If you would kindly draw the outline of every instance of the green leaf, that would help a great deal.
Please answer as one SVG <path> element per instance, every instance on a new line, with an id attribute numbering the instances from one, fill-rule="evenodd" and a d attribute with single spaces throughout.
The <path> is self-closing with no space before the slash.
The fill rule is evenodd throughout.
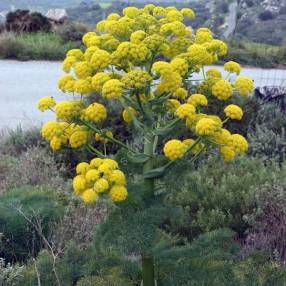
<path id="1" fill-rule="evenodd" d="M 173 130 L 175 129 L 177 125 L 180 120 L 177 118 L 175 119 L 169 124 L 164 127 L 156 128 L 158 129 L 154 130 L 154 135 L 157 135 L 164 136 L 168 134 Z"/>
<path id="2" fill-rule="evenodd" d="M 162 167 L 161 167 L 145 172 L 143 175 L 145 179 L 157 178 L 163 176 L 167 167 L 167 165 L 166 165 Z"/>
<path id="3" fill-rule="evenodd" d="M 148 155 L 142 153 L 134 154 L 127 153 L 127 157 L 128 161 L 130 161 L 132 163 L 138 164 L 147 162 L 150 158 Z"/>
<path id="4" fill-rule="evenodd" d="M 133 119 L 133 123 L 136 129 L 141 130 L 141 131 L 144 130 L 144 124 L 139 121 L 136 117 L 131 118 Z"/>

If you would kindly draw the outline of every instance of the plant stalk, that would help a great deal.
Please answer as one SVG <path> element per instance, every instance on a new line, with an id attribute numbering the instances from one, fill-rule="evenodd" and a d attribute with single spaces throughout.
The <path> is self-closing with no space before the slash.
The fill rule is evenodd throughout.
<path id="1" fill-rule="evenodd" d="M 154 258 L 153 256 L 148 254 L 148 255 L 143 253 L 142 256 L 142 270 L 143 286 L 155 286 L 155 277 L 154 262 Z M 154 152 L 155 136 L 150 131 L 148 127 L 145 127 L 144 134 L 144 153 L 149 156 L 150 156 L 150 159 L 144 164 L 143 168 L 143 172 L 145 172 L 149 171 L 153 169 L 153 158 Z M 146 195 L 146 198 L 152 198 L 154 195 L 154 179 L 152 178 L 150 179 L 144 179 L 144 183 Z"/>
<path id="2" fill-rule="evenodd" d="M 143 286 L 155 286 L 155 281 L 154 264 L 154 260 L 153 256 L 146 256 L 142 255 L 142 259 L 143 277 Z"/>

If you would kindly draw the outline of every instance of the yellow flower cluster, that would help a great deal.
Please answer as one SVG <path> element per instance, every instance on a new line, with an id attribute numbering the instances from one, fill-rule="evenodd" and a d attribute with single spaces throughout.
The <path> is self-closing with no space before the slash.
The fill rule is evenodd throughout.
<path id="1" fill-rule="evenodd" d="M 195 114 L 196 110 L 194 106 L 194 105 L 187 103 L 185 104 L 183 104 L 178 107 L 175 113 L 180 119 L 185 119 Z"/>
<path id="2" fill-rule="evenodd" d="M 103 97 L 107 99 L 111 99 L 119 97 L 121 97 L 123 93 L 123 83 L 117 79 L 112 79 L 105 82 L 102 88 L 102 93 Z"/>
<path id="3" fill-rule="evenodd" d="M 206 74 L 207 76 L 207 78 L 221 79 L 222 77 L 222 75 L 220 71 L 216 69 L 209 69 Z"/>
<path id="4" fill-rule="evenodd" d="M 228 82 L 228 81 L 221 79 L 214 84 L 212 88 L 212 94 L 220 100 L 227 100 L 232 97 L 233 90 L 232 87 L 231 83 Z"/>
<path id="5" fill-rule="evenodd" d="M 80 116 L 81 112 L 83 108 L 83 104 L 81 101 L 77 100 L 71 100 L 69 101 L 63 101 L 59 103 L 55 106 L 55 113 L 58 119 L 64 120 L 68 121 L 79 116 Z"/>
<path id="6" fill-rule="evenodd" d="M 201 118 L 196 125 L 196 133 L 200 136 L 208 136 L 212 135 L 217 131 L 219 131 L 221 127 L 219 123 L 215 120 L 211 118 Z"/>
<path id="7" fill-rule="evenodd" d="M 73 124 L 69 124 L 65 122 L 60 122 L 48 121 L 42 128 L 41 133 L 43 137 L 50 143 L 51 148 L 55 151 L 59 150 L 62 145 L 68 145 L 72 148 L 79 148 L 87 142 L 89 134 L 88 129 L 84 126 L 77 125 Z"/>
<path id="8" fill-rule="evenodd" d="M 101 104 L 95 102 L 91 104 L 83 111 L 84 115 L 83 116 L 85 120 L 89 121 L 100 122 L 106 119 L 107 116 L 107 112 L 105 106 Z"/>
<path id="9" fill-rule="evenodd" d="M 174 139 L 169 141 L 164 145 L 164 149 L 163 150 L 166 157 L 172 161 L 179 159 L 183 157 L 187 149 L 187 145 L 183 143 L 183 142 L 179 140 Z"/>
<path id="10" fill-rule="evenodd" d="M 232 73 L 237 73 L 235 74 L 239 75 L 241 71 L 241 69 L 239 64 L 233 61 L 228 61 L 230 62 L 226 62 L 224 65 L 224 69 L 229 72 Z"/>
<path id="11" fill-rule="evenodd" d="M 188 103 L 193 105 L 194 106 L 206 106 L 208 105 L 208 101 L 205 95 L 201 94 L 192 94 L 188 99 Z"/>
<path id="12" fill-rule="evenodd" d="M 122 114 L 123 120 L 127 123 L 129 124 L 134 120 L 132 119 L 138 115 L 138 112 L 133 108 L 131 107 L 129 107 L 125 109 L 124 110 Z"/>
<path id="13" fill-rule="evenodd" d="M 172 95 L 172 96 L 176 98 L 183 99 L 183 100 L 187 97 L 188 93 L 186 89 L 182 88 L 180 88 L 176 90 Z"/>
<path id="14" fill-rule="evenodd" d="M 144 86 L 148 86 L 149 82 L 153 79 L 152 78 L 146 71 L 136 70 L 132 70 L 134 71 L 131 71 L 122 77 L 122 82 L 125 86 L 125 88 L 133 89 L 140 89 L 144 87 Z"/>
<path id="15" fill-rule="evenodd" d="M 102 92 L 103 85 L 109 80 L 111 79 L 111 76 L 109 74 L 102 72 L 98 72 L 92 79 L 92 86 L 95 92 L 100 93 Z"/>
<path id="16" fill-rule="evenodd" d="M 230 105 L 228 105 L 224 110 L 225 113 L 227 117 L 232 119 L 241 120 L 243 116 L 243 112 L 241 108 L 239 106 L 232 104 Z"/>
<path id="17" fill-rule="evenodd" d="M 115 202 L 120 202 L 126 200 L 128 196 L 128 192 L 126 188 L 126 179 L 124 173 L 120 170 L 118 165 L 116 161 L 109 159 L 94 158 L 89 163 L 83 162 L 78 164 L 76 168 L 77 176 L 73 180 L 73 184 L 74 192 L 81 197 L 83 201 L 87 204 L 91 204 L 97 201 L 99 195 L 106 194 Z"/>
<path id="18" fill-rule="evenodd" d="M 43 112 L 56 106 L 56 102 L 53 97 L 49 96 L 48 96 L 41 98 L 38 102 L 38 109 Z"/>
<path id="19" fill-rule="evenodd" d="M 249 78 L 244 76 L 241 76 L 237 78 L 235 82 L 235 87 L 240 95 L 242 96 L 246 96 L 250 94 L 253 91 L 254 87 L 253 81 Z"/>

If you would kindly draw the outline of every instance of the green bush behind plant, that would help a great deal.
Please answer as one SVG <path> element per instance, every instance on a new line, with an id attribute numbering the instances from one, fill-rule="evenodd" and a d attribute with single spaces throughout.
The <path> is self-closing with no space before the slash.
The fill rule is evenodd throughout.
<path id="1" fill-rule="evenodd" d="M 55 192 L 45 188 L 41 189 L 27 186 L 12 190 L 0 195 L 0 233 L 2 233 L 2 238 L 0 246 L 0 256 L 4 258 L 8 261 L 21 261 L 25 260 L 30 256 L 36 255 L 43 245 L 43 241 L 34 227 L 19 211 L 23 212 L 33 223 L 36 223 L 36 218 L 41 221 L 43 235 L 49 236 L 51 223 L 59 220 L 63 215 L 64 210 L 63 203 L 58 198 Z"/>

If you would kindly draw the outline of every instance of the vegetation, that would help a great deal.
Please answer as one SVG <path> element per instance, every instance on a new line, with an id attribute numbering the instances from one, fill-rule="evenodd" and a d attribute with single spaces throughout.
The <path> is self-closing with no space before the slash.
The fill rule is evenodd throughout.
<path id="1" fill-rule="evenodd" d="M 285 105 L 275 97 L 259 98 L 245 96 L 244 91 L 251 91 L 248 83 L 235 91 L 244 95 L 231 94 L 231 103 L 237 103 L 244 111 L 243 115 L 237 107 L 223 124 L 230 132 L 243 134 L 248 140 L 250 147 L 246 155 L 241 154 L 232 161 L 216 152 L 216 145 L 208 141 L 216 138 L 214 134 L 198 134 L 197 127 L 191 131 L 177 118 L 179 107 L 194 104 L 194 99 L 201 101 L 196 111 L 224 116 L 221 111 L 226 105 L 208 85 L 219 80 L 215 77 L 209 78 L 201 84 L 184 82 L 184 88 L 188 89 L 188 94 L 205 93 L 205 97 L 198 94 L 183 105 L 184 95 L 180 100 L 177 112 L 164 107 L 164 99 L 154 89 L 154 97 L 146 97 L 150 89 L 145 90 L 145 97 L 133 97 L 132 93 L 143 87 L 132 86 L 125 90 L 124 99 L 120 89 L 115 89 L 117 104 L 110 100 L 103 106 L 104 99 L 99 94 L 103 88 L 105 96 L 113 97 L 109 92 L 120 79 L 123 84 L 130 84 L 128 77 L 132 72 L 120 71 L 120 76 L 116 76 L 109 88 L 104 88 L 93 81 L 95 90 L 91 96 L 82 85 L 78 86 L 85 96 L 81 98 L 86 106 L 76 121 L 75 110 L 67 108 L 72 101 L 65 101 L 57 105 L 53 98 L 47 97 L 39 101 L 39 109 L 54 109 L 59 120 L 42 129 L 43 140 L 37 128 L 25 131 L 19 127 L 0 138 L 0 286 L 140 286 L 143 277 L 147 285 L 146 268 L 142 271 L 140 254 L 145 253 L 143 261 L 150 271 L 155 258 L 156 265 L 154 275 L 159 286 L 199 286 L 203 285 L 222 286 L 284 286 L 286 278 L 286 245 L 285 238 L 286 206 L 286 190 Z M 116 195 L 96 193 L 98 186 L 94 190 L 82 188 L 82 184 L 73 184 L 76 194 L 72 192 L 71 181 L 75 169 L 82 174 L 77 177 L 87 179 L 86 162 L 95 157 L 104 159 L 107 154 L 112 154 L 111 164 L 117 161 L 123 174 L 128 174 L 128 199 L 125 192 Z M 187 138 L 191 132 L 206 145 L 197 152 L 189 155 L 184 147 L 172 152 L 167 152 L 164 148 L 172 138 Z M 81 80 L 71 79 L 81 83 L 91 75 L 85 68 L 87 62 L 81 62 L 82 51 L 73 49 L 68 55 L 64 65 L 65 69 L 72 68 L 69 64 L 77 57 L 81 70 L 75 68 L 75 76 L 80 75 Z M 234 146 L 232 139 L 222 142 L 235 152 L 244 153 L 245 140 Z M 66 136 L 86 134 L 87 128 L 79 124 L 98 129 L 89 131 L 93 136 L 80 136 L 74 141 Z M 240 73 L 240 65 L 231 62 L 224 67 L 232 72 Z M 136 112 L 131 116 L 121 104 L 125 98 Z M 129 59 L 129 64 L 138 65 L 138 57 L 130 57 L 129 49 L 123 60 Z M 66 29 L 74 40 L 78 39 L 77 28 L 71 26 Z M 170 62 L 164 74 L 171 73 L 172 85 L 176 76 L 172 70 L 174 62 Z M 149 72 L 155 86 L 163 79 L 159 74 Z M 161 125 L 159 129 L 145 118 L 150 113 Z M 150 152 L 152 157 L 139 153 L 144 147 L 155 143 L 156 148 L 144 148 L 144 152 Z M 101 169 L 105 179 L 112 185 L 108 170 Z M 109 111 L 105 123 L 99 123 L 104 115 L 102 106 Z M 203 30 L 207 34 L 195 36 L 202 40 L 210 37 L 209 31 Z M 104 60 L 108 53 L 103 53 L 92 62 L 98 65 L 97 59 Z M 125 187 L 125 180 L 120 176 L 117 186 Z M 112 125 L 113 136 L 106 135 Z M 161 127 L 171 120 L 171 124 L 166 129 Z M 163 81 L 168 94 L 170 85 Z M 140 85 L 142 77 L 133 79 Z M 165 161 L 168 167 L 158 169 Z M 27 36 L 43 37 L 42 33 Z M 159 65 L 166 58 L 159 56 Z M 85 44 L 93 39 L 84 37 Z M 148 62 L 148 58 L 142 62 L 141 68 Z M 100 108 L 99 112 L 94 112 L 93 106 Z M 219 76 L 218 70 L 212 70 L 213 74 Z M 75 142 L 72 149 L 67 148 L 67 141 L 71 146 Z M 57 152 L 50 151 L 49 143 Z M 125 109 L 123 120 L 119 115 Z M 142 177 L 142 164 L 146 177 Z M 141 140 L 143 135 L 148 136 L 147 140 Z M 192 111 L 192 116 L 202 116 Z M 209 115 L 209 120 L 219 120 Z M 193 64 L 187 61 L 187 68 Z"/>
<path id="2" fill-rule="evenodd" d="M 59 60 L 63 59 L 67 51 L 72 48 L 76 46 L 76 44 L 72 42 L 68 42 L 64 43 L 59 36 L 53 33 L 31 33 L 33 34 L 26 33 L 18 35 L 11 33 L 2 33 L 0 36 L 0 58 L 3 59 L 33 60 Z"/>
<path id="3" fill-rule="evenodd" d="M 6 21 L 5 25 L 8 32 L 17 32 L 15 33 L 24 32 L 50 32 L 52 28 L 52 26 L 49 20 L 44 16 L 40 13 L 36 12 L 31 13 L 27 10 L 17 10 L 14 12 L 9 12 L 6 17 Z"/>
<path id="4" fill-rule="evenodd" d="M 232 40 L 228 43 L 230 47 L 229 52 L 225 58 L 225 60 L 234 60 L 246 65 L 264 68 L 272 68 L 282 66 L 286 66 L 286 46 L 276 46 L 251 42 L 240 40 Z"/>
<path id="5" fill-rule="evenodd" d="M 286 246 L 283 239 L 276 234 L 283 234 L 286 193 L 285 186 L 285 150 L 275 149 L 269 153 L 273 145 L 267 149 L 259 147 L 266 138 L 277 138 L 282 126 L 283 112 L 272 103 L 252 104 L 247 109 L 248 114 L 260 114 L 249 121 L 246 127 L 251 149 L 247 157 L 242 157 L 232 163 L 217 162 L 217 156 L 211 155 L 201 158 L 197 166 L 189 166 L 182 162 L 175 171 L 168 174 L 168 204 L 176 209 L 169 224 L 162 225 L 180 240 L 170 242 L 179 246 L 185 239 L 191 242 L 191 248 L 177 249 L 178 252 L 169 252 L 167 246 L 166 253 L 159 259 L 160 271 L 157 276 L 161 285 L 181 285 L 187 281 L 195 285 L 210 281 L 217 281 L 218 285 L 234 286 L 271 285 L 283 286 L 285 279 L 285 268 L 283 264 Z M 38 235 L 33 226 L 27 223 L 25 233 L 22 237 L 26 246 L 18 253 L 14 251 L 13 255 L 24 258 L 27 262 L 21 266 L 17 264 L 7 265 L 9 258 L 0 268 L 0 281 L 5 281 L 3 285 L 36 286 L 39 272 L 43 286 L 58 285 L 53 269 L 53 262 L 56 257 L 56 271 L 62 285 L 114 285 L 140 285 L 140 271 L 137 257 L 131 255 L 127 259 L 119 253 L 106 247 L 107 240 L 101 236 L 102 231 L 97 226 L 108 210 L 109 206 L 86 207 L 70 196 L 70 186 L 65 184 L 70 174 L 70 158 L 74 159 L 73 166 L 82 160 L 80 156 L 70 156 L 67 150 L 62 150 L 56 155 L 50 152 L 36 130 L 23 131 L 19 129 L 5 136 L 0 145 L 2 185 L 1 190 L 11 194 L 5 200 L 1 197 L 1 207 L 12 207 L 5 202 L 13 200 L 19 202 L 23 210 L 32 211 L 30 203 L 34 196 L 44 198 L 36 202 L 33 209 L 38 209 L 41 216 L 52 222 L 53 227 L 46 230 L 49 242 L 56 246 L 54 256 L 49 248 L 45 245 L 34 261 L 30 254 L 22 255 L 34 246 L 29 238 L 31 233 Z M 43 176 L 25 182 L 37 187 L 24 187 L 15 190 L 14 186 L 19 186 L 19 176 L 26 177 L 35 172 L 35 167 L 41 167 L 38 173 Z M 51 198 L 48 202 L 60 212 L 60 221 L 55 222 L 55 213 L 48 212 L 45 194 Z M 16 216 L 21 222 L 26 220 L 14 209 L 9 218 Z M 20 226 L 14 219 L 11 228 L 16 235 Z M 263 138 L 256 134 L 263 125 Z M 277 126 L 277 134 L 272 137 L 273 126 Z M 22 175 L 13 175 L 14 171 L 18 174 L 17 168 L 22 171 Z M 157 187 L 159 193 L 163 191 L 160 183 Z M 57 183 L 50 182 L 55 175 Z M 276 164 L 275 157 L 273 151 L 279 158 Z M 164 247 L 163 240 L 157 247 Z M 95 233 L 97 234 L 94 242 L 91 241 Z M 135 180 L 134 188 L 138 191 Z M 0 223 L 1 230 L 5 225 Z"/>

